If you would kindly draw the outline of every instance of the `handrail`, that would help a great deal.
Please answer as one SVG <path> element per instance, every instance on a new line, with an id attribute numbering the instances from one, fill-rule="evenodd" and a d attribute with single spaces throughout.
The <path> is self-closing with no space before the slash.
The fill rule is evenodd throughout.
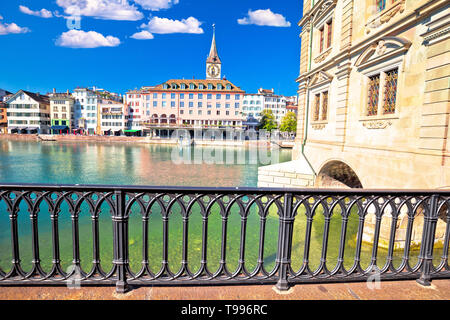
<path id="1" fill-rule="evenodd" d="M 118 292 L 127 292 L 129 285 L 238 284 L 275 284 L 279 290 L 286 290 L 294 284 L 321 282 L 369 281 L 376 270 L 380 280 L 416 279 L 420 284 L 429 285 L 432 279 L 450 277 L 448 259 L 450 212 L 450 190 L 297 189 L 235 187 L 130 186 L 110 185 L 23 184 L 0 184 L 0 223 L 0 231 L 5 228 L 10 230 L 11 262 L 9 271 L 0 270 L 0 285 L 63 285 L 76 278 L 81 285 L 115 284 Z M 104 243 L 112 243 L 111 270 L 105 270 L 101 255 L 100 212 L 110 212 L 106 219 L 113 226 L 112 239 L 103 239 Z M 80 232 L 80 221 L 86 211 L 92 225 L 92 264 L 86 271 L 82 265 L 83 252 L 80 244 L 86 236 Z M 65 272 L 61 265 L 61 230 L 71 230 L 73 258 L 70 270 Z M 40 229 L 38 217 L 50 218 L 52 255 L 51 260 L 39 253 L 46 249 L 39 241 Z M 411 265 L 413 227 L 416 220 L 424 221 L 413 231 L 422 235 L 417 264 Z M 408 221 L 403 241 L 404 248 L 398 253 L 397 222 Z M 446 222 L 442 253 L 434 250 L 438 229 Z M 138 242 L 143 250 L 131 253 L 130 233 L 134 234 L 142 229 Z M 369 214 L 375 216 L 370 251 L 366 248 Z M 380 259 L 381 228 L 390 228 L 386 249 Z M 21 228 L 19 217 L 30 218 L 31 233 L 27 235 L 17 232 Z M 32 256 L 30 271 L 26 269 L 20 258 L 27 254 Z M 29 240 L 33 251 L 29 254 L 18 244 Z M 161 256 L 149 251 L 149 244 L 161 246 Z M 195 236 L 201 239 L 192 253 L 189 246 Z M 150 238 L 155 229 L 163 233 L 161 239 Z M 65 212 L 70 215 L 70 222 L 61 220 L 59 216 Z M 179 250 L 179 264 L 174 262 L 173 251 Z M 331 245 L 340 252 L 334 256 L 328 251 Z M 362 265 L 363 256 L 370 260 L 368 268 Z M 355 255 L 348 254 L 350 242 Z M 312 262 L 321 256 L 317 268 Z M 298 269 L 293 261 L 300 259 Z M 322 232 L 318 239 L 314 232 Z M 321 250 L 313 251 L 313 244 Z M 235 266 L 231 261 L 232 257 L 236 258 Z M 304 255 L 299 257 L 298 248 Z"/>

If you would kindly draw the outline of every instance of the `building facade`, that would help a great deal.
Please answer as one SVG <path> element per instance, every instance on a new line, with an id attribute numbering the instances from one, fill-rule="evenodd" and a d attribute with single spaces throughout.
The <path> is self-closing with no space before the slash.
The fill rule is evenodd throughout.
<path id="1" fill-rule="evenodd" d="M 127 126 L 129 130 L 138 130 L 149 131 L 155 128 L 194 127 L 202 128 L 213 127 L 230 127 L 241 128 L 245 118 L 242 112 L 242 103 L 245 91 L 241 89 L 225 78 L 221 78 L 221 61 L 218 55 L 215 39 L 215 33 L 213 36 L 210 52 L 206 60 L 206 79 L 172 79 L 155 86 L 145 86 L 138 90 L 131 90 L 126 93 Z"/>
<path id="2" fill-rule="evenodd" d="M 19 90 L 16 94 L 13 95 L 6 101 L 7 109 L 8 133 L 35 133 L 39 134 L 41 133 L 46 134 L 50 133 L 50 104 L 49 97 L 38 93 L 34 93 L 23 90 Z"/>
<path id="3" fill-rule="evenodd" d="M 101 113 L 100 128 L 99 132 L 104 135 L 122 135 L 126 127 L 124 104 L 109 100 L 107 101 L 103 101 L 103 103 L 99 104 L 99 109 Z"/>
<path id="4" fill-rule="evenodd" d="M 52 134 L 67 134 L 71 133 L 74 127 L 74 104 L 75 100 L 69 92 L 65 93 L 56 93 L 55 91 L 49 95 L 50 104 L 51 126 L 50 130 Z"/>
<path id="5" fill-rule="evenodd" d="M 322 0 L 316 1 L 304 0 L 303 17 L 299 22 L 301 41 L 300 74 L 298 78 L 298 131 L 294 157 L 304 179 L 295 182 L 300 186 L 309 185 L 321 186 L 330 185 L 371 188 L 450 188 L 450 132 L 449 128 L 450 58 L 450 15 L 448 1 L 418 1 L 406 0 L 386 1 Z"/>
<path id="6" fill-rule="evenodd" d="M 286 107 L 286 102 L 288 98 L 284 96 L 275 94 L 273 89 L 265 89 L 259 88 L 257 94 L 245 94 L 243 102 L 243 114 L 247 117 L 253 117 L 260 122 L 263 110 L 270 110 L 274 116 L 276 121 L 280 126 L 282 118 L 287 114 Z"/>
<path id="7" fill-rule="evenodd" d="M 99 104 L 102 104 L 104 100 L 110 100 L 118 102 L 122 102 L 122 97 L 117 94 L 111 93 L 103 89 L 94 87 L 90 88 L 76 88 L 72 94 L 75 99 L 74 124 L 75 128 L 78 129 L 87 134 L 98 134 L 101 126 L 101 113 L 99 109 Z"/>

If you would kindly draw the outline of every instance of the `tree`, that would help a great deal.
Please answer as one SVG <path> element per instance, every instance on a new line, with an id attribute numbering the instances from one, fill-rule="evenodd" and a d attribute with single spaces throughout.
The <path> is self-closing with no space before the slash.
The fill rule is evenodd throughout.
<path id="1" fill-rule="evenodd" d="M 259 129 L 263 129 L 269 132 L 270 132 L 278 127 L 274 116 L 271 110 L 267 109 L 266 109 L 262 111 L 262 117 L 260 122 Z"/>
<path id="2" fill-rule="evenodd" d="M 295 132 L 297 127 L 297 118 L 295 113 L 293 112 L 287 112 L 285 116 L 282 118 L 281 122 L 280 131 L 289 132 Z"/>

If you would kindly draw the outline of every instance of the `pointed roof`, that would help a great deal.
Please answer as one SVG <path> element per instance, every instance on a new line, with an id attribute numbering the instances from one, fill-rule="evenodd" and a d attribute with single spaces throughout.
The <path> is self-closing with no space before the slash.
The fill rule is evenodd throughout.
<path id="1" fill-rule="evenodd" d="M 211 47 L 209 55 L 206 62 L 209 63 L 221 63 L 221 61 L 218 55 L 215 39 L 215 25 L 213 25 L 213 35 Z"/>

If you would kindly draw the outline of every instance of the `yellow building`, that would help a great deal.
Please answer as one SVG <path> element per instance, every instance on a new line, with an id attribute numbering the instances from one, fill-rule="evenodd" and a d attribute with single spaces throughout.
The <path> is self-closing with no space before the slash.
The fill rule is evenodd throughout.
<path id="1" fill-rule="evenodd" d="M 450 137 L 449 126 L 450 104 L 450 15 L 449 2 L 444 0 L 318 0 L 304 0 L 303 18 L 299 21 L 301 42 L 300 75 L 296 80 L 298 84 L 298 129 L 296 145 L 294 149 L 294 161 L 280 166 L 261 167 L 259 174 L 259 186 L 266 187 L 344 186 L 370 188 L 450 188 Z"/>

